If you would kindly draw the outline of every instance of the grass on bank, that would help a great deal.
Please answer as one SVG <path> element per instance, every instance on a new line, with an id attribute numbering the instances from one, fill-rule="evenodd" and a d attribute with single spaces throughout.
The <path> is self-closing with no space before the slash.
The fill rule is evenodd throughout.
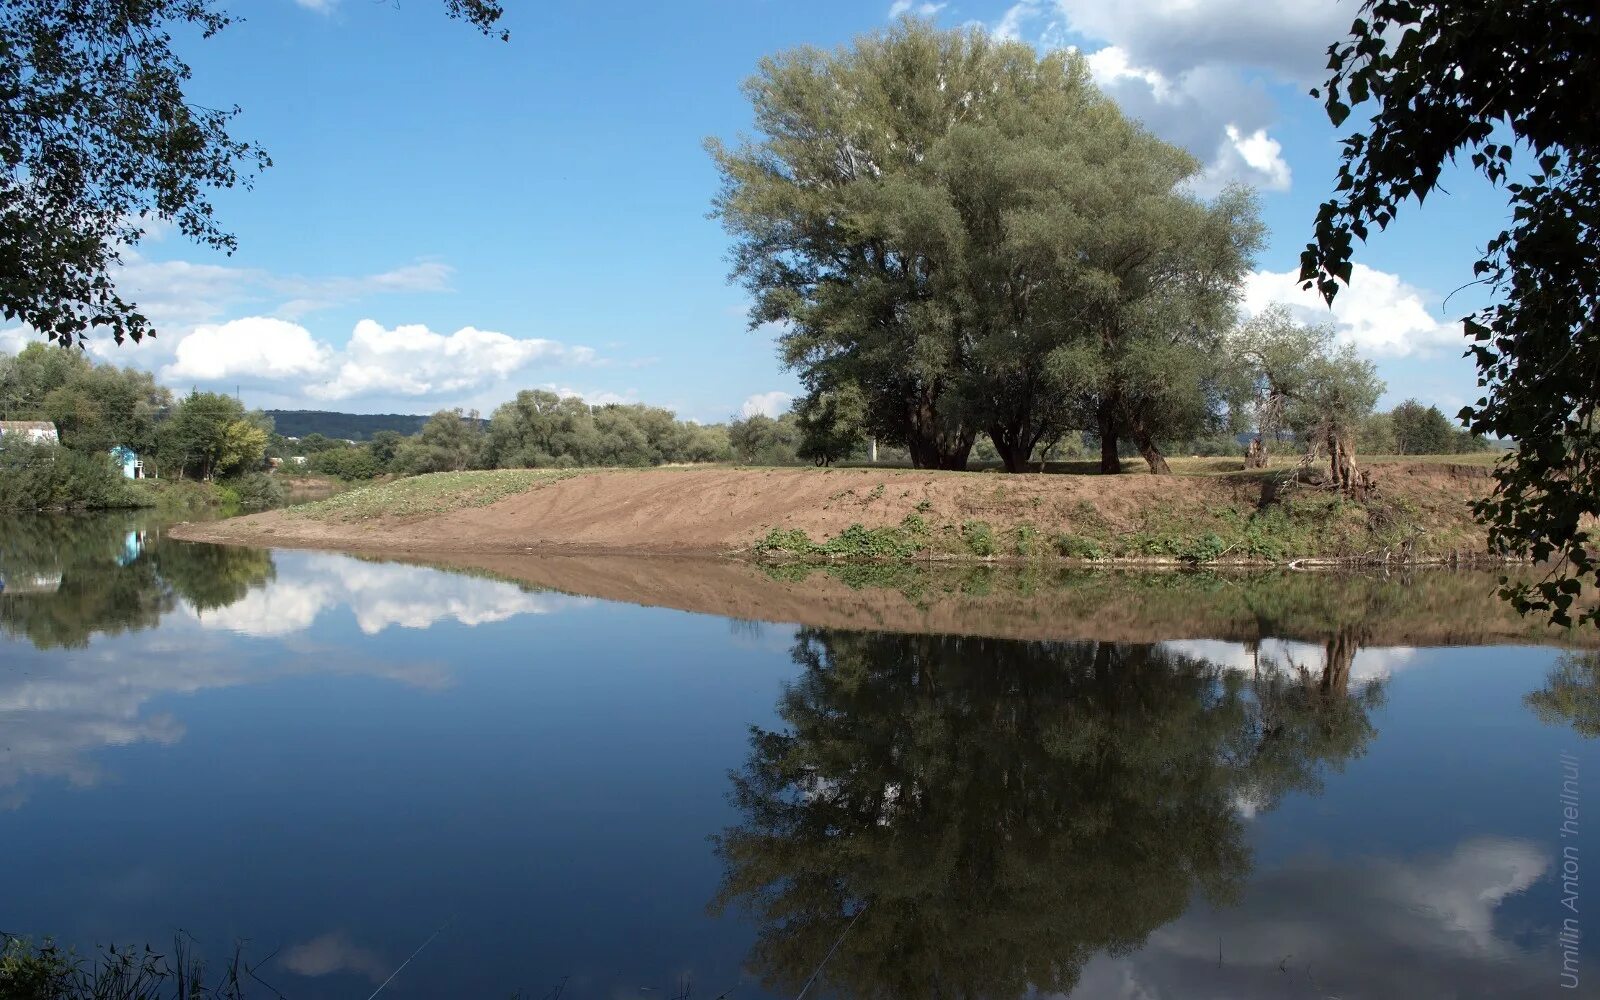
<path id="1" fill-rule="evenodd" d="M 577 470 L 528 469 L 524 470 L 486 470 L 426 474 L 363 487 L 289 509 L 294 515 L 327 522 L 344 522 L 369 520 L 387 516 L 404 517 L 441 514 L 466 508 L 487 506 L 508 497 L 576 475 Z"/>
<path id="2" fill-rule="evenodd" d="M 1449 514 L 1425 511 L 1404 497 L 1373 497 L 1361 503 L 1326 490 L 1311 489 L 1272 499 L 1259 506 L 1221 504 L 1181 509 L 1158 502 L 1139 512 L 1133 527 L 1111 525 L 1087 500 L 1054 523 L 1038 523 L 1024 518 L 1002 527 L 974 518 L 955 523 L 932 523 L 921 508 L 908 512 L 899 524 L 869 528 L 855 523 L 831 538 L 812 539 L 805 530 L 774 528 L 751 548 L 758 557 L 818 561 L 871 561 L 945 558 L 1019 561 L 1120 559 L 1209 563 L 1224 560 L 1276 563 L 1305 557 L 1378 561 L 1475 553 L 1482 549 L 1482 537 L 1465 508 Z"/>

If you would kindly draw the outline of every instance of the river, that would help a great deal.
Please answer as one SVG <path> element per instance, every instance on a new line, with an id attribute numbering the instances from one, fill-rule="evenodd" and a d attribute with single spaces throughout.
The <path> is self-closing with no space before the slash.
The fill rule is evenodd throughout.
<path id="1" fill-rule="evenodd" d="M 1600 876 L 1600 668 L 1591 639 L 1544 633 L 1505 617 L 1489 576 L 1441 572 L 1405 577 L 1034 575 L 1004 569 L 925 579 L 783 568 L 744 585 L 729 567 L 618 563 L 426 566 L 323 553 L 220 548 L 168 540 L 159 518 L 135 516 L 7 517 L 0 525 L 0 930 L 93 951 L 107 942 L 168 948 L 178 934 L 216 965 L 238 944 L 260 978 L 288 997 L 727 997 L 796 997 L 821 966 L 810 997 L 1389 998 L 1600 996 L 1600 916 L 1588 916 L 1584 862 Z M 1563 990 L 1563 958 L 1581 985 Z"/>

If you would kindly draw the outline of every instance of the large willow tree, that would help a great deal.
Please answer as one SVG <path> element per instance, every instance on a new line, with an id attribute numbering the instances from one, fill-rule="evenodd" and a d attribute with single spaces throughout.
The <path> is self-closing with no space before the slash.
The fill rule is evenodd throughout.
<path id="1" fill-rule="evenodd" d="M 1209 346 L 1232 318 L 1232 300 L 1260 233 L 1248 195 L 1234 191 L 1210 205 L 1184 192 L 1200 167 L 1187 153 L 1148 134 L 1092 85 L 1083 58 L 1070 51 L 1045 55 L 976 30 L 943 32 L 913 19 L 833 53 L 804 48 L 766 59 L 746 86 L 758 134 L 735 146 L 708 144 L 724 178 L 714 209 L 734 238 L 733 273 L 753 294 L 752 324 L 782 324 L 782 357 L 816 391 L 856 386 L 865 401 L 867 431 L 907 448 L 917 467 L 963 468 L 977 433 L 987 431 L 1010 469 L 1066 429 L 1098 421 L 1114 452 L 1119 434 L 1154 442 L 1169 426 L 1135 426 L 1134 417 L 1192 423 L 1212 383 Z"/>

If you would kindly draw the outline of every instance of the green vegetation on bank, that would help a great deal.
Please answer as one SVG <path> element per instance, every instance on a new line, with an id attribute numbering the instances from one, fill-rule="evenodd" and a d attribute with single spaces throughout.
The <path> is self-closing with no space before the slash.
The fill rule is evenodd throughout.
<path id="1" fill-rule="evenodd" d="M 752 552 L 760 557 L 809 561 L 877 561 L 917 559 L 1082 560 L 1153 560 L 1199 564 L 1219 561 L 1272 562 L 1306 559 L 1383 562 L 1446 558 L 1468 561 L 1484 558 L 1481 533 L 1471 521 L 1464 499 L 1455 516 L 1423 512 L 1404 498 L 1375 496 L 1356 501 L 1330 489 L 1293 489 L 1277 477 L 1266 482 L 1266 499 L 1258 506 L 1230 503 L 1181 510 L 1160 501 L 1138 510 L 1134 528 L 1114 527 L 1087 501 L 1058 521 L 1031 520 L 1023 509 L 1003 528 L 977 518 L 954 523 L 931 523 L 920 509 L 909 511 L 898 525 L 868 528 L 857 523 L 829 538 L 813 539 L 804 530 L 775 528 L 753 545 Z"/>
<path id="2" fill-rule="evenodd" d="M 86 509 L 148 506 L 179 494 L 192 506 L 202 502 L 197 495 L 210 494 L 205 505 L 259 507 L 278 502 L 278 489 L 262 475 L 271 424 L 229 395 L 195 392 L 177 399 L 148 372 L 92 363 L 82 351 L 34 343 L 15 356 L 0 358 L 0 420 L 47 420 L 57 428 L 59 444 L 30 444 L 11 435 L 0 436 L 0 509 Z M 145 476 L 167 483 L 189 481 L 207 484 L 198 490 L 168 489 L 124 478 L 109 454 L 113 448 L 127 448 L 139 457 Z"/>
<path id="3" fill-rule="evenodd" d="M 571 476 L 573 472 L 550 470 L 503 470 L 499 471 L 471 471 L 427 474 L 364 487 L 289 509 L 295 515 L 323 521 L 357 521 L 389 516 L 400 517 L 434 515 L 465 508 L 486 506 L 502 499 Z"/>

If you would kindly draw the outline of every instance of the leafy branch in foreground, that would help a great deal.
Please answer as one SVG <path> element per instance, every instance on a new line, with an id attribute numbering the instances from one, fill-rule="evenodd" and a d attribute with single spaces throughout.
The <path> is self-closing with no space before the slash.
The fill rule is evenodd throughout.
<path id="1" fill-rule="evenodd" d="M 1347 41 L 1332 45 L 1324 107 L 1336 127 L 1369 99 L 1378 104 L 1365 129 L 1346 138 L 1334 196 L 1319 209 L 1314 238 L 1302 255 L 1302 279 L 1331 300 L 1352 276 L 1353 241 L 1387 227 L 1409 197 L 1421 202 L 1438 188 L 1444 166 L 1464 157 L 1474 170 L 1507 193 L 1512 225 L 1489 240 L 1475 268 L 1476 278 L 1494 293 L 1495 303 L 1463 321 L 1485 395 L 1459 413 L 1472 433 L 1516 440 L 1516 451 L 1496 469 L 1497 489 L 1474 508 L 1498 548 L 1553 564 L 1546 578 L 1530 583 L 1503 581 L 1502 592 L 1522 613 L 1542 613 L 1558 624 L 1571 624 L 1576 596 L 1600 574 L 1593 527 L 1600 514 L 1600 153 L 1600 118 L 1588 112 L 1600 99 L 1600 21 L 1590 0 L 1365 0 Z M 1593 607 L 1575 613 L 1577 622 L 1600 622 Z M 1532 162 L 1516 160 L 1520 148 Z"/>
<path id="2" fill-rule="evenodd" d="M 0 317 L 22 321 L 48 338 L 70 345 L 98 327 L 120 342 L 155 334 L 149 319 L 118 293 L 113 274 L 124 250 L 137 245 L 151 224 L 171 225 L 199 244 L 231 253 L 237 242 L 216 220 L 208 192 L 249 184 L 271 161 L 261 146 L 232 136 L 228 129 L 242 109 L 205 107 L 189 98 L 190 67 L 171 46 L 175 32 L 212 37 L 238 20 L 210 0 L 145 0 L 136 4 L 103 0 L 11 0 L 0 6 Z M 444 0 L 446 14 L 490 35 L 508 36 L 495 27 L 503 12 L 499 0 Z"/>

